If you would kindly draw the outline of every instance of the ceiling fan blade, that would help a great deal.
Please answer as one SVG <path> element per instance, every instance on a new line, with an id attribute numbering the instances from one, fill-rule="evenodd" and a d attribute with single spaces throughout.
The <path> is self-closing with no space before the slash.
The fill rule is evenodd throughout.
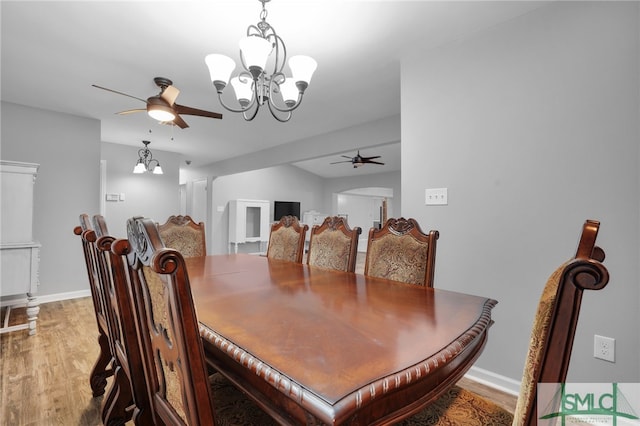
<path id="1" fill-rule="evenodd" d="M 122 115 L 133 113 L 142 112 L 146 112 L 146 109 L 130 109 L 132 110 L 127 110 L 119 112 L 118 112 L 115 114 Z"/>
<path id="2" fill-rule="evenodd" d="M 160 95 L 162 99 L 163 99 L 170 105 L 174 105 L 176 99 L 180 92 L 179 89 L 175 88 L 175 87 L 170 85 L 165 88 Z"/>
<path id="3" fill-rule="evenodd" d="M 353 159 L 353 157 L 345 156 L 347 155 L 342 155 L 343 158 L 347 158 L 351 160 Z"/>
<path id="4" fill-rule="evenodd" d="M 371 157 L 359 157 L 364 161 L 366 161 L 376 159 L 382 157 L 380 156 L 373 156 Z"/>
<path id="5" fill-rule="evenodd" d="M 213 118 L 221 119 L 223 114 L 203 110 L 185 106 L 177 104 L 174 104 L 174 109 L 178 114 L 182 114 L 198 116 Z"/>
<path id="6" fill-rule="evenodd" d="M 129 97 L 135 99 L 139 100 L 146 103 L 147 101 L 144 99 L 139 98 L 135 96 L 131 95 L 121 92 L 115 90 L 92 84 L 93 87 L 97 88 L 114 93 Z"/>
<path id="7" fill-rule="evenodd" d="M 189 127 L 187 123 L 179 116 L 181 115 L 176 115 L 176 116 L 173 121 L 174 124 L 178 126 L 182 129 Z"/>
<path id="8" fill-rule="evenodd" d="M 385 163 L 374 161 L 365 161 L 365 163 L 372 164 L 384 165 Z"/>

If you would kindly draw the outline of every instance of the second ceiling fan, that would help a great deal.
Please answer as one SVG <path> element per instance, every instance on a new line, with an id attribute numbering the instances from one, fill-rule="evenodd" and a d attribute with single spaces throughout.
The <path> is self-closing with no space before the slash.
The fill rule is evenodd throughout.
<path id="1" fill-rule="evenodd" d="M 377 156 L 365 157 L 361 156 L 358 149 L 357 156 L 351 157 L 344 155 L 341 156 L 350 160 L 348 160 L 329 163 L 332 164 L 345 163 L 349 162 L 352 163 L 354 168 L 362 166 L 365 164 L 374 164 L 383 165 L 386 163 L 375 161 L 374 160 L 379 158 L 382 156 Z"/>
<path id="2" fill-rule="evenodd" d="M 160 89 L 160 93 L 145 99 L 104 87 L 93 84 L 92 86 L 104 90 L 132 98 L 146 103 L 146 108 L 133 109 L 120 112 L 117 114 L 126 114 L 146 111 L 152 117 L 163 123 L 173 124 L 183 129 L 190 126 L 179 115 L 190 115 L 221 119 L 223 114 L 203 110 L 177 104 L 175 101 L 180 92 L 173 84 L 170 79 L 162 77 L 155 77 L 154 82 Z"/>

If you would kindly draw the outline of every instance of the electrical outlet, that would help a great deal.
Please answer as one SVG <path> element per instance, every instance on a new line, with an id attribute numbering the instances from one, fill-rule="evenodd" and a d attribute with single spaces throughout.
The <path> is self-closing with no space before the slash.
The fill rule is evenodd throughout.
<path id="1" fill-rule="evenodd" d="M 615 362 L 615 339 L 598 335 L 594 335 L 594 357 L 600 359 L 605 360 L 611 362 Z"/>

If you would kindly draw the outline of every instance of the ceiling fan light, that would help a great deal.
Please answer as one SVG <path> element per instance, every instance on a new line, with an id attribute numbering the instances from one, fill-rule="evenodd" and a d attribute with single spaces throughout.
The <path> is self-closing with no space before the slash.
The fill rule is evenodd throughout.
<path id="1" fill-rule="evenodd" d="M 303 82 L 309 84 L 314 73 L 317 68 L 317 62 L 312 58 L 308 56 L 304 55 L 298 55 L 292 56 L 289 60 L 289 67 L 291 70 L 294 83 L 295 82 Z"/>
<path id="2" fill-rule="evenodd" d="M 218 92 L 221 92 L 228 83 L 231 75 L 236 66 L 235 61 L 226 55 L 216 54 L 210 54 L 205 57 L 205 62 L 209 70 L 211 80 Z"/>
<path id="3" fill-rule="evenodd" d="M 140 174 L 146 172 L 146 167 L 142 161 L 140 159 L 134 168 L 133 173 L 136 174 Z"/>
<path id="4" fill-rule="evenodd" d="M 169 104 L 160 96 L 154 96 L 147 99 L 147 109 L 148 115 L 157 120 L 163 122 L 169 122 L 175 120 L 175 113 Z"/>
<path id="5" fill-rule="evenodd" d="M 169 122 L 175 120 L 175 115 L 173 111 L 170 107 L 164 105 L 160 105 L 156 104 L 157 105 L 149 105 L 147 109 L 148 114 L 153 118 L 159 121 L 164 122 Z"/>
<path id="6" fill-rule="evenodd" d="M 273 47 L 270 41 L 258 36 L 248 36 L 240 40 L 239 45 L 241 52 L 241 54 L 248 69 L 253 71 L 252 68 L 261 72 L 265 69 L 267 60 Z M 253 78 L 257 78 L 255 74 Z"/>
<path id="7" fill-rule="evenodd" d="M 253 87 L 254 82 L 246 76 L 235 77 L 231 79 L 231 84 L 234 90 L 236 98 L 242 106 L 248 105 L 251 101 L 253 97 L 254 92 Z"/>

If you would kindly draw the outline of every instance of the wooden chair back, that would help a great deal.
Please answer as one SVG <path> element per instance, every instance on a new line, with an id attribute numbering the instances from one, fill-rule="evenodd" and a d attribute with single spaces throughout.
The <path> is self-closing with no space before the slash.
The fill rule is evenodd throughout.
<path id="1" fill-rule="evenodd" d="M 116 367 L 112 386 L 104 405 L 104 417 L 109 420 L 103 424 L 124 424 L 129 418 L 137 425 L 151 425 L 153 422 L 145 380 L 143 358 L 137 338 L 136 317 L 127 274 L 126 255 L 130 253 L 130 246 L 127 240 L 119 239 L 110 236 L 103 215 L 94 215 L 93 220 L 98 239 L 96 243 L 98 251 L 98 264 L 105 279 L 105 292 L 112 325 L 111 330 L 111 338 Z"/>
<path id="2" fill-rule="evenodd" d="M 131 245 L 128 264 L 136 311 L 139 315 L 140 339 L 147 363 L 146 379 L 155 425 L 214 425 L 213 408 L 206 364 L 184 259 L 178 250 L 164 247 L 155 223 L 151 219 L 137 217 L 129 220 L 127 224 L 128 239 Z"/>
<path id="3" fill-rule="evenodd" d="M 346 219 L 338 216 L 326 217 L 321 225 L 314 225 L 310 233 L 310 238 L 309 247 L 307 255 L 307 264 L 324 268 L 351 272 L 355 271 L 358 242 L 361 231 L 361 227 L 356 227 L 352 230 L 348 225 Z"/>
<path id="4" fill-rule="evenodd" d="M 94 397 L 99 396 L 104 394 L 107 383 L 107 378 L 114 374 L 113 359 L 110 337 L 106 298 L 100 282 L 100 276 L 97 261 L 97 253 L 95 249 L 96 234 L 92 227 L 88 214 L 80 214 L 80 224 L 74 228 L 74 234 L 81 237 L 82 247 L 96 320 L 98 332 L 98 342 L 100 349 L 98 357 L 91 372 L 89 380 L 92 393 Z"/>
<path id="5" fill-rule="evenodd" d="M 439 232 L 433 229 L 427 234 L 423 233 L 416 220 L 411 218 L 407 219 L 401 218 L 389 218 L 381 229 L 371 228 L 369 232 L 364 272 L 365 275 L 433 287 L 436 253 L 436 244 L 439 237 Z"/>
<path id="6" fill-rule="evenodd" d="M 301 225 L 297 217 L 290 215 L 285 215 L 277 222 L 272 224 L 271 228 L 267 253 L 267 258 L 284 260 L 298 263 L 302 263 L 303 258 L 306 234 L 309 225 Z"/>
<path id="7" fill-rule="evenodd" d="M 530 345 L 525 364 L 521 386 L 514 417 L 513 425 L 528 425 L 532 426 L 537 424 L 537 410 L 536 403 L 538 383 L 560 383 L 565 382 L 570 360 L 575 333 L 581 305 L 583 290 L 599 290 L 605 287 L 609 280 L 609 272 L 601 262 L 605 259 L 604 251 L 595 244 L 600 224 L 598 221 L 587 220 L 584 225 L 575 257 L 561 266 L 550 276 L 541 295 L 531 334 Z"/>
<path id="8" fill-rule="evenodd" d="M 184 257 L 204 256 L 207 254 L 206 247 L 206 241 L 205 226 L 203 222 L 196 223 L 190 216 L 177 215 L 171 215 L 164 224 L 159 224 L 158 228 L 160 235 L 165 247 L 177 249 Z"/>

